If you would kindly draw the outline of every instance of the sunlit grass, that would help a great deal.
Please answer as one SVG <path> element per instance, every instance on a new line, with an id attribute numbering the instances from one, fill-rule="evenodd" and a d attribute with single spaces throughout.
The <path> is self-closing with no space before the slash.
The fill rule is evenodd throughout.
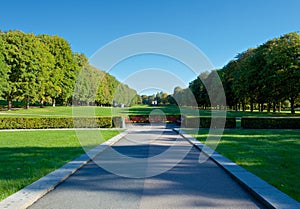
<path id="1" fill-rule="evenodd" d="M 84 116 L 84 113 L 88 112 L 92 112 L 96 116 L 105 116 L 128 115 L 149 115 L 153 110 L 158 109 L 162 110 L 163 113 L 167 115 L 179 115 L 177 114 L 185 115 L 206 117 L 207 116 L 209 117 L 213 113 L 217 115 L 222 112 L 215 110 L 199 110 L 194 108 L 188 107 L 179 107 L 175 105 L 161 106 L 156 106 L 140 105 L 127 108 L 100 107 L 88 106 L 83 106 L 67 107 L 63 106 L 51 107 L 48 106 L 43 108 L 37 107 L 32 107 L 28 109 L 21 108 L 12 110 L 13 111 L 1 110 L 0 113 L 0 117 L 69 117 L 73 116 L 73 107 L 76 112 L 81 112 Z M 226 115 L 229 117 L 257 116 L 294 116 L 287 112 L 276 113 L 260 112 L 254 112 L 244 111 L 246 112 L 238 111 L 227 111 Z M 296 112 L 296 116 L 300 116 L 300 112 Z M 240 119 L 238 119 L 238 126 Z"/>
<path id="2" fill-rule="evenodd" d="M 268 182 L 297 200 L 300 201 L 300 130 L 258 130 L 232 129 L 230 130 L 225 130 L 216 150 L 220 153 Z M 200 129 L 199 134 L 195 136 L 201 141 L 209 146 L 214 147 L 216 144 L 212 141 L 206 141 L 208 134 L 208 129 Z"/>
<path id="3" fill-rule="evenodd" d="M 94 147 L 119 133 L 118 131 L 110 130 L 88 130 L 80 131 L 80 142 L 77 138 L 76 132 L 73 130 L 64 130 L 58 131 L 49 130 L 45 131 L 10 131 L 8 132 L 0 131 L 0 138 L 0 200 L 19 190 L 38 179 L 65 164 L 69 161 L 79 156 L 84 153 L 81 144 L 89 148 Z M 98 138 L 100 133 L 102 137 Z"/>

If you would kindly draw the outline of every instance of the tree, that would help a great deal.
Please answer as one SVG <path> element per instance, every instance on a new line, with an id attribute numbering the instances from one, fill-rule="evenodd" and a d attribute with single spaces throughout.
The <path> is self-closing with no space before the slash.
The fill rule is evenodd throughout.
<path id="1" fill-rule="evenodd" d="M 88 64 L 80 68 L 80 72 L 77 78 L 77 79 L 73 95 L 73 104 L 84 104 L 88 105 L 91 103 L 95 102 L 96 98 L 97 90 L 98 89 L 101 78 L 104 76 L 104 72 L 102 72 Z"/>
<path id="2" fill-rule="evenodd" d="M 266 59 L 267 61 L 266 65 L 266 69 L 273 71 L 268 77 L 269 80 L 272 80 L 274 88 L 278 91 L 278 97 L 282 99 L 289 99 L 291 106 L 291 113 L 294 114 L 295 112 L 295 101 L 299 95 L 300 91 L 300 35 L 294 32 L 293 33 L 289 33 L 277 39 L 273 40 L 270 49 L 266 55 Z"/>
<path id="3" fill-rule="evenodd" d="M 26 108 L 29 108 L 29 103 L 37 100 L 42 98 L 45 90 L 45 83 L 49 78 L 49 72 L 52 67 L 53 62 L 53 58 L 43 43 L 42 43 L 32 34 L 25 34 L 20 31 L 9 31 L 1 35 L 6 43 L 5 45 L 4 54 L 5 60 L 10 69 L 8 81 L 10 88 L 4 93 L 8 101 L 8 109 L 11 109 L 12 99 L 18 98 L 23 99 L 26 103 Z"/>
<path id="4" fill-rule="evenodd" d="M 202 73 L 194 80 L 189 84 L 189 88 L 193 94 L 198 104 L 198 106 L 204 108 L 204 109 L 210 105 L 208 94 L 205 86 L 203 83 L 207 78 L 209 74 L 209 72 L 205 72 L 203 73 Z"/>
<path id="5" fill-rule="evenodd" d="M 174 98 L 178 106 L 182 106 L 184 105 L 183 96 L 183 89 L 180 87 L 178 86 L 174 88 L 173 98 Z"/>
<path id="6" fill-rule="evenodd" d="M 226 102 L 230 109 L 234 109 L 237 105 L 238 101 L 238 99 L 233 88 L 233 84 L 235 75 L 237 72 L 237 60 L 232 60 L 218 72 L 219 75 L 222 81 L 224 89 L 226 96 Z"/>
<path id="7" fill-rule="evenodd" d="M 1 37 L 0 35 L 0 97 L 4 95 L 4 92 L 8 92 L 9 90 L 9 85 L 8 80 L 9 76 L 8 75 L 9 71 L 9 67 L 7 65 L 5 61 L 3 52 L 5 48 L 5 43 Z"/>
<path id="8" fill-rule="evenodd" d="M 55 107 L 56 99 L 60 99 L 63 103 L 67 105 L 70 100 L 72 96 L 77 76 L 81 67 L 80 68 L 80 64 L 85 64 L 80 62 L 84 62 L 84 57 L 81 61 L 78 55 L 73 56 L 71 48 L 68 42 L 64 39 L 58 36 L 40 35 L 39 37 L 42 42 L 48 47 L 50 52 L 54 57 L 54 67 L 50 71 L 50 79 L 48 84 L 47 93 L 52 99 L 53 106 Z"/>

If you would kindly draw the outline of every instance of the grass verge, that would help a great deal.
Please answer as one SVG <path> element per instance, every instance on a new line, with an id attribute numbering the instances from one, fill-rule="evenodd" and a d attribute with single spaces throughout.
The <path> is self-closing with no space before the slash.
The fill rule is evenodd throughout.
<path id="1" fill-rule="evenodd" d="M 81 145 L 77 138 L 76 132 L 73 130 L 61 130 L 57 131 L 51 130 L 45 131 L 10 131 L 8 132 L 0 131 L 0 137 L 0 200 L 1 200 L 12 194 L 49 173 L 84 153 Z M 81 140 L 80 141 L 84 141 L 84 146 L 92 148 L 118 134 L 120 131 L 112 130 L 101 130 L 102 139 L 99 140 L 98 134 L 99 130 L 83 130 L 79 132 Z"/>
<path id="2" fill-rule="evenodd" d="M 229 130 L 230 129 L 224 131 L 224 132 L 216 150 L 221 154 L 253 173 L 292 197 L 298 201 L 300 201 L 300 130 L 251 130 L 241 129 Z M 215 142 L 205 142 L 209 129 L 200 129 L 198 135 L 194 136 L 199 140 L 209 146 Z"/>

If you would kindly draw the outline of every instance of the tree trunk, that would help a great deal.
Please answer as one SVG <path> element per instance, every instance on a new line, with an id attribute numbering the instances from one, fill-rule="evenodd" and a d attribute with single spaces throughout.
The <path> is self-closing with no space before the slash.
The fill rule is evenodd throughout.
<path id="1" fill-rule="evenodd" d="M 29 96 L 27 96 L 26 103 L 26 109 L 29 109 Z"/>
<path id="2" fill-rule="evenodd" d="M 283 103 L 279 102 L 278 112 L 281 112 L 281 108 L 282 104 Z"/>
<path id="3" fill-rule="evenodd" d="M 252 113 L 254 109 L 254 105 L 252 101 L 250 104 L 250 110 Z"/>
<path id="4" fill-rule="evenodd" d="M 277 112 L 276 111 L 276 103 L 274 101 L 273 106 L 273 113 Z"/>
<path id="5" fill-rule="evenodd" d="M 7 99 L 8 103 L 8 111 L 11 111 L 12 109 L 12 100 L 10 96 L 9 95 Z"/>
<path id="6" fill-rule="evenodd" d="M 56 99 L 54 97 L 52 100 L 52 106 L 55 107 L 56 105 Z"/>
<path id="7" fill-rule="evenodd" d="M 264 108 L 264 104 L 262 103 L 260 104 L 259 105 L 259 111 L 262 112 L 263 112 Z"/>
<path id="8" fill-rule="evenodd" d="M 272 107 L 271 103 L 268 103 L 267 110 L 268 114 L 271 110 L 271 105 Z"/>
<path id="9" fill-rule="evenodd" d="M 291 98 L 293 99 L 290 99 L 291 107 L 291 114 L 295 114 L 295 109 L 294 104 L 295 106 L 294 102 L 295 104 L 295 99 Z"/>
<path id="10" fill-rule="evenodd" d="M 40 104 L 40 108 L 43 108 L 44 106 L 44 102 L 41 98 Z"/>

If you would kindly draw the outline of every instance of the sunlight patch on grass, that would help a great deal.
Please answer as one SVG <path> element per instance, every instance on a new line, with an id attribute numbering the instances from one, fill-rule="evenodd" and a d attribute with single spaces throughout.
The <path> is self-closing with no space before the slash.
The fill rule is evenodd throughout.
<path id="1" fill-rule="evenodd" d="M 74 130 L 64 130 L 52 131 L 26 131 L 4 132 L 0 132 L 0 200 L 1 200 L 56 169 L 84 153 L 81 145 Z M 86 130 L 82 132 L 84 137 L 86 138 L 80 139 L 86 142 L 85 147 L 92 148 L 118 134 L 120 131 L 110 130 Z M 101 133 L 102 139 L 97 138 Z M 95 131 L 100 132 L 96 135 Z"/>

